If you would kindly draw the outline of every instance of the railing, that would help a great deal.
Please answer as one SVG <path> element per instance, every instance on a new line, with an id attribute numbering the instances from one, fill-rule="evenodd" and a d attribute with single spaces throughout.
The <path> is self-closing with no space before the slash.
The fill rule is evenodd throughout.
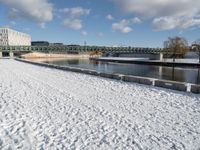
<path id="1" fill-rule="evenodd" d="M 81 52 L 94 52 L 96 51 L 104 53 L 133 53 L 148 54 L 152 54 L 167 53 L 164 49 L 158 48 L 150 48 L 126 47 L 114 47 L 96 46 L 0 46 L 0 51 L 4 52 L 5 51 L 14 51 L 12 52 L 19 51 L 31 51 L 48 53 L 51 52 L 76 52 L 80 53 Z"/>

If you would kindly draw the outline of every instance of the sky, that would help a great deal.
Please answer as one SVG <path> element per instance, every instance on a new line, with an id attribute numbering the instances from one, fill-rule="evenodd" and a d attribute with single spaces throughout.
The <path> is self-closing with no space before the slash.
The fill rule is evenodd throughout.
<path id="1" fill-rule="evenodd" d="M 88 45 L 117 46 L 151 47 L 163 47 L 163 42 L 170 37 L 179 36 L 184 37 L 188 40 L 189 44 L 200 38 L 200 0 L 140 0 L 0 0 L 0 27 L 8 27 L 23 32 L 25 32 L 31 35 L 33 41 L 38 41 L 61 42 L 65 44 L 77 44 L 84 45 L 85 42 Z"/>

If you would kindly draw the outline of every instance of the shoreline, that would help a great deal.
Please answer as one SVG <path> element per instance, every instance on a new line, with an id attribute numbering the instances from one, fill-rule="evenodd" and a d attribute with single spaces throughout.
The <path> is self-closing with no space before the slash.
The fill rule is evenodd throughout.
<path id="1" fill-rule="evenodd" d="M 114 57 L 108 58 L 110 57 L 91 57 L 93 58 L 89 58 L 92 60 L 106 62 L 124 63 L 135 64 L 139 64 L 152 65 L 163 66 L 167 66 L 174 67 L 172 66 L 178 67 L 176 66 L 181 67 L 185 67 L 183 66 L 188 67 L 198 68 L 200 67 L 200 63 L 186 62 L 173 62 L 167 61 L 153 60 L 149 60 L 142 58 L 141 59 L 137 58 L 133 59 L 134 58 L 129 58 L 129 59 L 125 57 L 121 58 Z"/>
<path id="2" fill-rule="evenodd" d="M 136 76 L 120 74 L 115 74 L 110 73 L 100 72 L 93 70 L 86 69 L 74 67 L 64 66 L 55 65 L 46 63 L 36 62 L 23 59 L 20 59 L 16 58 L 15 60 L 24 62 L 45 67 L 54 68 L 60 70 L 70 71 L 75 72 L 92 75 L 95 76 L 99 76 L 104 78 L 108 78 L 116 80 L 120 80 L 126 82 L 130 82 L 142 84 L 152 86 L 160 87 L 168 89 L 176 90 L 180 91 L 196 93 L 196 94 L 200 94 L 200 85 L 196 84 L 181 82 L 168 80 L 158 79 L 146 77 Z"/>
<path id="3" fill-rule="evenodd" d="M 50 53 L 46 53 L 32 52 L 34 53 L 30 53 L 21 55 L 21 58 L 29 59 L 40 58 L 56 58 L 54 59 L 59 58 L 57 59 L 62 58 L 72 58 L 76 59 L 81 58 L 90 58 L 91 56 L 96 57 L 100 55 L 92 55 L 88 53 L 89 54 L 62 54 Z"/>

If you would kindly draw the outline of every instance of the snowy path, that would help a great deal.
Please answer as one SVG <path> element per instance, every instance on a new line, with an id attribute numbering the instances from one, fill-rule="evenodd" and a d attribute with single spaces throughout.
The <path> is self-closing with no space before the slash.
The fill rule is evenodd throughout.
<path id="1" fill-rule="evenodd" d="M 141 85 L 122 82 L 92 76 L 36 66 L 12 60 L 0 60 L 0 149 L 83 149 L 133 149 L 137 150 L 148 149 L 180 149 L 197 150 L 200 146 L 200 96 L 188 93 L 178 92 L 170 90 Z"/>

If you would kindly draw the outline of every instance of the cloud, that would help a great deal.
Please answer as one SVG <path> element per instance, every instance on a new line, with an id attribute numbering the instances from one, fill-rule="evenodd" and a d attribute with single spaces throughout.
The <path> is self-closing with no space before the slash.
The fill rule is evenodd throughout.
<path id="1" fill-rule="evenodd" d="M 198 2 L 195 0 L 176 0 L 178 1 L 170 0 L 155 0 L 151 1 L 147 0 L 122 0 L 124 1 L 118 0 L 113 0 L 118 6 L 119 4 L 121 9 L 124 13 L 131 14 L 136 14 L 148 17 L 152 17 L 171 16 L 173 15 L 178 16 L 188 15 L 192 15 L 196 13 L 200 10 L 199 5 L 200 7 L 200 1 Z"/>
<path id="2" fill-rule="evenodd" d="M 63 18 L 62 25 L 67 28 L 70 28 L 75 30 L 79 30 L 83 27 L 81 18 L 82 16 L 86 16 L 90 14 L 90 9 L 85 9 L 81 7 L 75 7 L 73 8 L 68 8 L 60 9 L 59 12 L 63 13 Z"/>
<path id="3" fill-rule="evenodd" d="M 134 17 L 136 18 L 131 19 L 132 23 L 137 24 L 143 23 L 142 22 L 138 17 Z"/>
<path id="4" fill-rule="evenodd" d="M 60 10 L 60 12 L 66 13 L 67 14 L 71 17 L 75 18 L 78 17 L 85 15 L 89 15 L 90 13 L 90 9 L 84 9 L 81 7 L 75 7 L 73 8 L 65 8 Z"/>
<path id="5" fill-rule="evenodd" d="M 32 20 L 42 27 L 44 27 L 46 22 L 48 22 L 52 20 L 53 18 L 53 5 L 46 0 L 0 0 L 0 3 L 8 7 L 8 14 L 10 18 L 14 19 L 21 18 L 25 18 L 29 20 Z"/>
<path id="6" fill-rule="evenodd" d="M 115 19 L 114 18 L 111 14 L 108 14 L 106 17 L 106 19 L 111 20 Z"/>
<path id="7" fill-rule="evenodd" d="M 180 29 L 186 29 L 196 26 L 200 26 L 200 19 L 187 18 L 181 17 L 183 18 L 179 17 L 181 18 L 173 17 L 162 17 L 158 18 L 155 18 L 152 23 L 153 23 L 153 26 L 155 30 L 163 30 Z"/>
<path id="8" fill-rule="evenodd" d="M 72 28 L 70 29 L 78 30 L 82 28 L 82 21 L 80 19 L 76 19 L 66 18 L 62 21 L 62 25 L 67 28 Z"/>
<path id="9" fill-rule="evenodd" d="M 146 0 L 111 0 L 113 1 L 118 5 L 121 11 L 125 14 L 133 15 L 135 16 L 139 16 L 146 19 L 152 20 L 153 26 L 158 30 L 162 30 L 181 29 L 185 29 L 200 25 L 200 1 L 194 0 L 152 0 L 154 1 Z"/>
<path id="10" fill-rule="evenodd" d="M 117 30 L 123 33 L 128 33 L 134 30 L 132 28 L 131 26 L 135 24 L 138 24 L 142 22 L 138 17 L 134 17 L 136 18 L 128 19 L 122 19 L 121 21 L 113 23 L 112 25 L 112 29 L 115 31 L 117 31 Z"/>
<path id="11" fill-rule="evenodd" d="M 83 36 L 87 36 L 89 34 L 85 31 L 82 31 L 81 34 Z"/>
<path id="12" fill-rule="evenodd" d="M 112 29 L 116 31 L 117 30 L 123 33 L 128 33 L 132 31 L 132 28 L 128 25 L 130 25 L 130 21 L 125 19 L 121 20 L 120 22 L 117 22 L 112 24 Z"/>

